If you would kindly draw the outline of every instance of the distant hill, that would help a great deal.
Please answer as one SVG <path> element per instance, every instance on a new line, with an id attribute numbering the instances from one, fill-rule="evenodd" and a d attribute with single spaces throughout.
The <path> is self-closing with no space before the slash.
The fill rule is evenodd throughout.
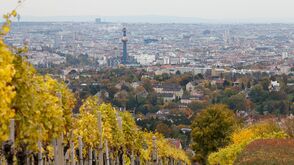
<path id="1" fill-rule="evenodd" d="M 217 19 L 206 19 L 194 17 L 167 16 L 153 15 L 131 16 L 97 16 L 91 15 L 93 16 L 22 16 L 21 19 L 22 22 L 95 22 L 96 17 L 97 18 L 101 18 L 102 22 L 115 23 L 155 23 L 153 24 L 162 23 L 179 23 L 194 24 L 201 23 L 206 24 L 204 23 L 213 24 L 250 24 L 252 23 L 257 24 L 280 23 L 292 24 L 294 23 L 294 19 L 286 18 L 280 19 L 264 18 L 242 19 L 233 19 L 229 20 L 223 19 L 215 20 Z M 0 22 L 4 21 L 2 20 L 4 19 L 0 18 Z"/>
<path id="2" fill-rule="evenodd" d="M 185 17 L 167 16 L 130 16 L 124 17 L 118 16 L 116 17 L 103 17 L 104 19 L 109 21 L 112 22 L 119 22 L 138 23 L 207 23 L 210 21 L 205 19 L 190 17 Z"/>
<path id="3" fill-rule="evenodd" d="M 57 16 L 43 17 L 27 16 L 23 16 L 20 21 L 27 22 L 94 22 L 96 18 L 101 18 L 102 22 L 124 23 L 206 23 L 213 22 L 208 20 L 198 18 L 190 17 L 186 17 L 166 16 L 157 16 L 153 15 L 155 16 L 106 16 L 102 17 L 96 16 Z"/>
<path id="4" fill-rule="evenodd" d="M 237 165 L 289 165 L 293 165 L 294 163 L 294 139 L 268 139 L 264 140 L 258 140 L 254 141 L 247 146 L 238 157 L 235 162 L 234 164 Z"/>

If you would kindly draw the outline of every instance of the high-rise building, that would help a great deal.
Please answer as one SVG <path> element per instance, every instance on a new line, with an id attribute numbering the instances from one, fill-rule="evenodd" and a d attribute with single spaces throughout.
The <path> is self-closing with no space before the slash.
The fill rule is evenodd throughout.
<path id="1" fill-rule="evenodd" d="M 128 57 L 127 48 L 127 44 L 128 38 L 126 36 L 126 28 L 123 28 L 122 32 L 123 30 L 123 36 L 121 40 L 122 40 L 123 46 L 123 51 L 122 60 L 122 64 L 127 64 L 128 62 Z"/>
<path id="2" fill-rule="evenodd" d="M 101 18 L 97 18 L 96 17 L 95 22 L 98 24 L 102 23 Z"/>

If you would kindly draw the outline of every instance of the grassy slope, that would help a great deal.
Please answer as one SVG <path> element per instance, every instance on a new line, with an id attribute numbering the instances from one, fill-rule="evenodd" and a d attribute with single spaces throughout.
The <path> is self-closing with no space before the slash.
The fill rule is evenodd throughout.
<path id="1" fill-rule="evenodd" d="M 294 165 L 294 139 L 268 139 L 264 140 L 258 140 L 254 141 L 248 145 L 240 155 L 239 155 L 234 164 L 239 165 Z"/>

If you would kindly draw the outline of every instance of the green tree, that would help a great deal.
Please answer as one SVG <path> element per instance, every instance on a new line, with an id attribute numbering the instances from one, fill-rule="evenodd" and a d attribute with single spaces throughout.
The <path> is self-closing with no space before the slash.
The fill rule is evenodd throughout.
<path id="1" fill-rule="evenodd" d="M 263 90 L 268 91 L 268 88 L 270 84 L 270 82 L 269 78 L 264 78 L 258 83 L 262 86 Z"/>
<path id="2" fill-rule="evenodd" d="M 148 79 L 144 79 L 142 84 L 143 86 L 147 92 L 152 92 L 153 90 L 152 84 L 150 80 Z"/>
<path id="3" fill-rule="evenodd" d="M 260 85 L 257 85 L 253 87 L 249 93 L 249 96 L 252 101 L 256 103 L 262 102 L 267 99 L 269 94 L 268 93 L 268 92 L 262 89 L 264 88 Z"/>
<path id="4" fill-rule="evenodd" d="M 238 94 L 234 95 L 227 99 L 224 103 L 226 103 L 229 107 L 231 109 L 237 111 L 235 110 L 241 111 L 239 110 L 245 111 L 249 108 L 246 105 L 247 100 L 245 94 L 239 93 L 241 94 Z"/>
<path id="5" fill-rule="evenodd" d="M 203 101 L 192 101 L 189 105 L 188 103 L 188 107 L 192 110 L 195 111 L 199 111 L 203 109 L 208 106 L 208 103 Z"/>
<path id="6" fill-rule="evenodd" d="M 171 127 L 164 123 L 161 122 L 157 124 L 156 127 L 156 131 L 162 134 L 166 137 L 170 137 L 172 133 L 172 131 Z"/>
<path id="7" fill-rule="evenodd" d="M 221 104 L 217 104 L 207 108 L 198 114 L 193 122 L 192 127 L 192 147 L 196 154 L 195 155 L 194 160 L 202 164 L 206 164 L 207 156 L 212 152 L 214 152 L 230 143 L 230 136 L 233 131 L 236 124 L 237 124 L 237 120 L 234 114 L 227 106 Z"/>

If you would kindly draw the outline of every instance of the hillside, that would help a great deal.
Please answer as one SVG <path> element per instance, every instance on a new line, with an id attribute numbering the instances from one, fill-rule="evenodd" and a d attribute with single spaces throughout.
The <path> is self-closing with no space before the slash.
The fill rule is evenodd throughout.
<path id="1" fill-rule="evenodd" d="M 281 164 L 286 165 L 293 165 L 294 163 L 294 139 L 268 139 L 264 140 L 258 140 L 254 141 L 247 146 L 243 152 L 239 155 L 234 164 L 239 165 L 275 165 Z"/>

